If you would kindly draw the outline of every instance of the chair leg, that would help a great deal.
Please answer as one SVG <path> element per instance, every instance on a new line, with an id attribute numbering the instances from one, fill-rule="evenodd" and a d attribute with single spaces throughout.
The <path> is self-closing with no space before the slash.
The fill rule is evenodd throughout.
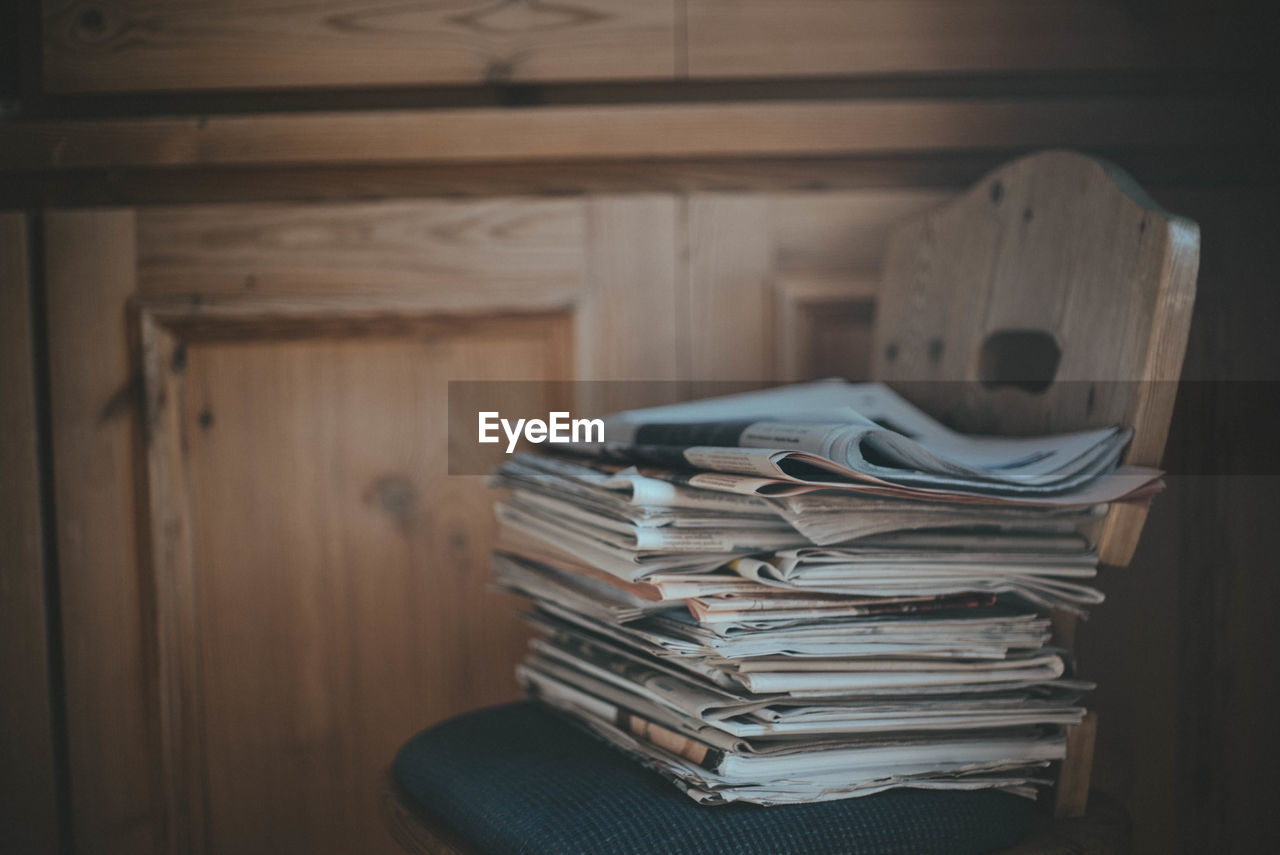
<path id="1" fill-rule="evenodd" d="M 1067 726 L 1066 731 L 1066 756 L 1061 766 L 1054 799 L 1054 816 L 1061 818 L 1066 818 L 1083 816 L 1087 807 L 1097 726 L 1097 714 L 1090 710 L 1079 725 Z"/>

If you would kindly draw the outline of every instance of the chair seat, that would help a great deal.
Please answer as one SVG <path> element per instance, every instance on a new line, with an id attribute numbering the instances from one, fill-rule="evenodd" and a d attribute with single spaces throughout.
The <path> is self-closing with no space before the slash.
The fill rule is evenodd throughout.
<path id="1" fill-rule="evenodd" d="M 903 789 L 842 801 L 765 808 L 753 805 L 699 806 L 663 779 L 554 714 L 528 701 L 465 714 L 418 734 L 403 746 L 394 761 L 393 776 L 410 808 L 444 832 L 456 850 L 491 855 L 654 855 L 728 855 L 732 853 L 792 853 L 798 855 L 977 853 L 1008 847 L 1025 836 L 1039 821 L 1041 813 L 1031 801 L 995 791 L 945 792 Z"/>

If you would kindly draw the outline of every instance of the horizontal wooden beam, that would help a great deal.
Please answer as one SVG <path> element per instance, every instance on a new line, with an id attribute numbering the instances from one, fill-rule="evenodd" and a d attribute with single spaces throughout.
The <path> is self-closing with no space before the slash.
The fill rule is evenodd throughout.
<path id="1" fill-rule="evenodd" d="M 1092 147 L 1257 145 L 1276 132 L 1266 124 L 1267 106 L 1262 98 L 1065 97 L 1021 99 L 870 99 L 858 101 L 779 102 L 367 111 L 78 120 L 35 120 L 0 123 L 0 168 L 16 171 L 104 168 L 440 163 L 535 162 L 701 158 L 834 156 L 1018 149 L 1045 146 Z"/>
<path id="2" fill-rule="evenodd" d="M 153 168 L 142 167 L 59 170 L 0 173 L 0 207 L 25 208 L 235 202 L 334 202 L 427 197 L 559 196 L 603 193 L 800 192 L 915 186 L 964 188 L 1018 153 L 1018 149 L 904 154 L 757 158 L 563 161 L 527 163 L 305 165 Z M 1276 184 L 1280 177 L 1273 146 L 1258 145 L 1251 148 L 1177 147 L 1088 147 L 1089 153 L 1121 164 L 1145 186 L 1159 190 L 1170 183 Z"/>

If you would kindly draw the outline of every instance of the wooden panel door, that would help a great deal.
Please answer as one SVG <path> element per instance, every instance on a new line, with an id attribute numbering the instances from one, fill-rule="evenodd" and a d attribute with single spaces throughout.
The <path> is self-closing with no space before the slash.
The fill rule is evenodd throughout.
<path id="1" fill-rule="evenodd" d="M 491 498 L 479 477 L 446 474 L 448 380 L 630 379 L 666 381 L 662 395 L 718 391 L 713 381 L 771 382 L 833 375 L 866 378 L 879 257 L 891 224 L 947 197 L 935 190 L 898 190 L 387 201 L 352 204 L 261 204 L 50 212 L 46 218 L 54 448 L 76 839 L 90 852 L 391 852 L 374 807 L 378 780 L 398 745 L 416 730 L 457 712 L 515 697 L 512 669 L 526 638 L 514 602 L 488 592 Z M 598 406 L 634 404 L 634 389 L 605 389 Z"/>
<path id="2" fill-rule="evenodd" d="M 87 852 L 395 852 L 376 815 L 377 783 L 398 745 L 415 731 L 456 712 L 515 697 L 512 669 L 526 638 L 513 601 L 488 592 L 492 498 L 478 476 L 447 476 L 445 423 L 449 380 L 615 378 L 676 380 L 676 202 L 671 196 L 402 202 L 317 206 L 233 206 L 48 213 L 47 218 L 53 413 L 76 837 Z M 644 324 L 644 336 L 617 335 L 621 324 Z"/>

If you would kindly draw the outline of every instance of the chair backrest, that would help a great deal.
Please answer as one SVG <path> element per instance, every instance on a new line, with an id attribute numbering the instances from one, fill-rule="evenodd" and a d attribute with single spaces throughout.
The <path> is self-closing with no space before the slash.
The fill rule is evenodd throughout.
<path id="1" fill-rule="evenodd" d="M 1107 163 L 1070 151 L 1047 151 L 1020 158 L 993 171 L 958 199 L 900 225 L 891 236 L 884 264 L 875 328 L 872 376 L 897 385 L 908 398 L 957 429 L 972 432 L 1030 434 L 1116 424 L 1135 428 L 1126 463 L 1158 466 L 1165 445 L 1189 330 L 1199 253 L 1199 230 L 1195 223 L 1162 210 L 1124 173 Z M 1144 506 L 1116 505 L 1099 534 L 1102 563 L 1124 566 L 1130 560 L 1146 516 Z"/>

